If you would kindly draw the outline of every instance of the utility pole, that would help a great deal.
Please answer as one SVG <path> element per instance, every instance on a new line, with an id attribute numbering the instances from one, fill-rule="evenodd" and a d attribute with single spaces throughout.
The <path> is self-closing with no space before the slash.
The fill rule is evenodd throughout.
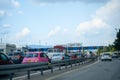
<path id="1" fill-rule="evenodd" d="M 40 51 L 41 41 L 39 39 L 39 47 L 38 51 Z"/>
<path id="2" fill-rule="evenodd" d="M 2 37 L 0 40 L 0 53 L 2 50 Z"/>
<path id="3" fill-rule="evenodd" d="M 2 37 L 1 39 L 1 46 L 2 44 Z"/>
<path id="4" fill-rule="evenodd" d="M 2 50 L 2 37 L 0 40 L 1 48 Z"/>

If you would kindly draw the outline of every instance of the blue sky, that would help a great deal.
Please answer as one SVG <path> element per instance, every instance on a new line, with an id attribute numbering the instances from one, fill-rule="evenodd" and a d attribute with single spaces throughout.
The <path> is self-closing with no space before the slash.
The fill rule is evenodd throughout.
<path id="1" fill-rule="evenodd" d="M 120 0 L 0 0 L 0 38 L 2 38 L 2 42 L 5 43 L 10 43 L 18 45 L 34 44 L 51 45 L 61 44 L 74 43 L 83 43 L 83 45 L 105 45 L 112 44 L 115 38 L 116 33 L 115 28 L 120 28 Z"/>

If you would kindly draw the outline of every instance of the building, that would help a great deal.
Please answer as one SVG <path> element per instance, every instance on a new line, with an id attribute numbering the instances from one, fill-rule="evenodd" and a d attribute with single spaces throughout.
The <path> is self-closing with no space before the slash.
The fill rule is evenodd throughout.
<path id="1" fill-rule="evenodd" d="M 10 52 L 14 51 L 15 49 L 16 51 L 16 45 L 14 44 L 0 44 L 0 52 L 7 54 Z"/>

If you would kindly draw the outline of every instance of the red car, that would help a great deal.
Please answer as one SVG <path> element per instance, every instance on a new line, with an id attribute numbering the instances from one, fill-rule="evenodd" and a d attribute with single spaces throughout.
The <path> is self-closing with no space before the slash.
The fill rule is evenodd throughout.
<path id="1" fill-rule="evenodd" d="M 77 59 L 77 55 L 76 54 L 72 54 L 71 56 L 71 60 L 73 60 Z"/>
<path id="2" fill-rule="evenodd" d="M 11 60 L 7 57 L 8 56 L 3 53 L 0 53 L 0 65 L 2 65 L 13 64 L 12 60 Z"/>
<path id="3" fill-rule="evenodd" d="M 26 55 L 23 60 L 22 63 L 26 63 L 35 62 L 48 62 L 49 64 L 50 60 L 46 54 L 42 52 L 27 52 Z"/>

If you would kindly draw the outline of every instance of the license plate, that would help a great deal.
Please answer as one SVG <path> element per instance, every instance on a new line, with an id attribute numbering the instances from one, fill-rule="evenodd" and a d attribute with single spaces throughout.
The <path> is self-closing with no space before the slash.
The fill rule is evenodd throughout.
<path id="1" fill-rule="evenodd" d="M 30 60 L 26 61 L 29 62 L 33 62 Z"/>

